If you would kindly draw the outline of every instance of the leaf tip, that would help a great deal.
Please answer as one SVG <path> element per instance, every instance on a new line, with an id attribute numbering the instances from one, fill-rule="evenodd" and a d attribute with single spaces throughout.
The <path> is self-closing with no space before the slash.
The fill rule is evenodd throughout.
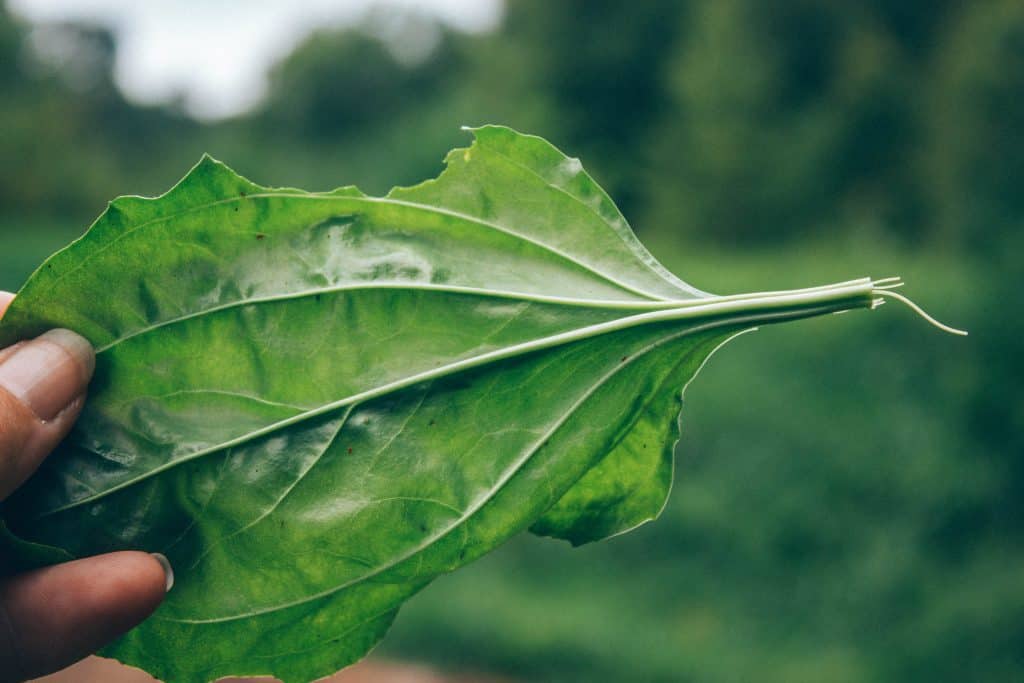
<path id="1" fill-rule="evenodd" d="M 536 137 L 522 133 L 506 125 L 489 123 L 475 126 L 465 125 L 461 126 L 460 130 L 471 133 L 476 141 L 486 140 L 487 138 L 504 135 L 516 139 L 526 139 Z"/>
<path id="2" fill-rule="evenodd" d="M 238 176 L 235 172 L 223 162 L 214 157 L 207 152 L 204 152 L 198 161 L 186 175 L 186 178 L 191 176 L 197 172 L 208 171 L 228 172 L 232 175 Z"/>

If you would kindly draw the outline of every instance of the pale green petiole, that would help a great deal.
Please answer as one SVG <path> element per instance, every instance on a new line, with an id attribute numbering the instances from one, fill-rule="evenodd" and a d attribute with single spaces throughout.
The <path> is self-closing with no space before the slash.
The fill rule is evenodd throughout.
<path id="1" fill-rule="evenodd" d="M 927 313 L 917 304 L 905 296 L 890 290 L 903 286 L 903 282 L 898 278 L 886 278 L 885 281 L 875 281 L 874 294 L 878 296 L 875 301 L 875 306 L 879 305 L 889 298 L 903 303 L 934 327 L 949 333 L 962 336 L 968 336 L 967 331 L 954 328 L 938 321 Z M 881 284 L 886 281 L 894 281 L 890 283 Z"/>

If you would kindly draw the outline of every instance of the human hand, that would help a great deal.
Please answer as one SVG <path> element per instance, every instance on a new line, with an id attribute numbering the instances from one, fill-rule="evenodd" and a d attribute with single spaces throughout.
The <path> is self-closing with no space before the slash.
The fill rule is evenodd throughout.
<path id="1" fill-rule="evenodd" d="M 156 609 L 173 579 L 165 558 L 141 552 L 118 552 L 70 562 L 0 579 L 0 683 L 17 682 L 57 671 L 88 655 L 145 619 Z M 56 330 L 0 351 L 0 502 L 7 497 L 34 472 L 40 463 L 68 432 L 83 406 L 86 387 L 94 369 L 94 353 L 86 339 L 66 330 Z M 13 298 L 11 294 L 0 292 L 0 318 Z"/>

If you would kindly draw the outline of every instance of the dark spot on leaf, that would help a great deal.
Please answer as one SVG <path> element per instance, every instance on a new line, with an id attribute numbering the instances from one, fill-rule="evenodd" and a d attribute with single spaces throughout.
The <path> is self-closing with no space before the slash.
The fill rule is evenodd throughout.
<path id="1" fill-rule="evenodd" d="M 239 211 L 239 207 L 235 206 L 234 209 L 235 212 L 238 212 Z"/>
<path id="2" fill-rule="evenodd" d="M 433 419 L 432 418 L 429 422 L 429 426 L 434 426 L 436 423 L 437 422 Z"/>
<path id="3" fill-rule="evenodd" d="M 256 235 L 256 239 L 258 240 L 262 240 L 267 236 L 263 233 L 257 233 Z"/>
<path id="4" fill-rule="evenodd" d="M 245 191 L 240 191 L 239 194 L 240 197 L 245 198 L 247 195 Z"/>
<path id="5" fill-rule="evenodd" d="M 347 449 L 347 453 L 351 454 L 353 452 L 353 448 L 352 447 L 348 447 Z"/>
<path id="6" fill-rule="evenodd" d="M 315 301 L 320 303 L 322 296 L 321 294 L 316 294 L 315 297 Z"/>
<path id="7" fill-rule="evenodd" d="M 623 356 L 620 362 L 625 362 L 628 358 L 628 356 Z"/>

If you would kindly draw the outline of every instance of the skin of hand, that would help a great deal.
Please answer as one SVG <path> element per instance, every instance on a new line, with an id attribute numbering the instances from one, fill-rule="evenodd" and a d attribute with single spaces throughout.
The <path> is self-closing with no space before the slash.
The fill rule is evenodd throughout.
<path id="1" fill-rule="evenodd" d="M 90 654 L 147 618 L 159 605 L 174 579 L 165 557 L 141 552 L 117 552 L 70 562 L 12 576 L 0 576 L 0 683 L 18 682 L 57 671 Z M 95 362 L 92 346 L 83 338 L 67 330 L 56 330 L 0 350 L 0 502 L 22 484 L 66 434 L 81 411 Z M 14 296 L 0 291 L 0 317 Z"/>

